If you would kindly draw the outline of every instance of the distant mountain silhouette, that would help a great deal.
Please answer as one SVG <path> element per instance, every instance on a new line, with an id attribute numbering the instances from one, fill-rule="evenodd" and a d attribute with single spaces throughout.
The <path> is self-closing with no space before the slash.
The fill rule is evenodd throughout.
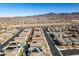
<path id="1" fill-rule="evenodd" d="M 53 12 L 49 13 L 38 15 L 36 16 L 48 16 L 59 15 L 79 15 L 79 12 L 75 12 L 69 13 L 51 13 Z"/>
<path id="2" fill-rule="evenodd" d="M 50 13 L 43 14 L 30 16 L 21 16 L 9 17 L 0 17 L 0 20 L 25 20 L 23 21 L 28 20 L 70 20 L 74 19 L 75 20 L 79 20 L 79 12 L 66 13 L 54 13 L 50 12 Z"/>

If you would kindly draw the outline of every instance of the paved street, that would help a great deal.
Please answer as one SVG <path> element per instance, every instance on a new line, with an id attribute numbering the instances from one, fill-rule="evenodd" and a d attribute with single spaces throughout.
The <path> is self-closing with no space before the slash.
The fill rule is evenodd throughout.
<path id="1" fill-rule="evenodd" d="M 51 40 L 51 39 L 47 33 L 45 29 L 43 29 L 43 31 L 47 40 L 49 47 L 51 51 L 52 55 L 57 56 L 61 56 L 60 52 L 58 50 L 55 46 L 55 45 Z"/>
<path id="2" fill-rule="evenodd" d="M 2 49 L 6 46 L 7 46 L 9 42 L 14 40 L 14 36 L 15 37 L 20 33 L 21 33 L 22 30 L 21 30 L 12 37 L 11 38 L 1 45 L 0 44 L 0 49 Z"/>

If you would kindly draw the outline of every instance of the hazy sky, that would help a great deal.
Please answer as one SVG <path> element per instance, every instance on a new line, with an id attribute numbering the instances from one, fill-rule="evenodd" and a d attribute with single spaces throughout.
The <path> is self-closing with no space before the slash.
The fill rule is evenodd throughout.
<path id="1" fill-rule="evenodd" d="M 50 3 L 52 4 L 48 3 L 36 3 L 38 4 L 34 3 L 0 3 L 0 16 L 24 16 L 33 15 L 47 13 L 52 12 L 56 13 L 65 12 L 63 13 L 68 12 L 79 12 L 79 4 L 77 3 L 73 4 L 75 3 L 62 3 L 64 4 L 60 3 Z"/>

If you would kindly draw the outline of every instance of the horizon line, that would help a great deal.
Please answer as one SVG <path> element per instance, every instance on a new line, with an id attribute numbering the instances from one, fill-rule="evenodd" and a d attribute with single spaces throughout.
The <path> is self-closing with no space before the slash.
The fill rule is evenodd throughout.
<path id="1" fill-rule="evenodd" d="M 12 15 L 8 16 L 0 16 L 1 17 L 23 17 L 34 16 L 42 15 L 52 13 L 58 14 L 63 13 L 79 13 L 79 12 L 58 12 L 60 13 L 54 12 L 49 12 L 45 13 L 38 14 L 30 15 L 18 15 L 10 16 Z"/>

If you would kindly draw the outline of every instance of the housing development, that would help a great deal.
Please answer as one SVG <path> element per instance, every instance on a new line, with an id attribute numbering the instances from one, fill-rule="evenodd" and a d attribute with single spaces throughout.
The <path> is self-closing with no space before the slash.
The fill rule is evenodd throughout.
<path id="1" fill-rule="evenodd" d="M 53 13 L 49 13 L 49 14 L 38 15 L 32 16 L 26 16 L 10 17 L 0 17 L 0 56 L 72 56 L 79 55 L 79 13 L 69 13 L 71 14 L 65 13 L 57 14 Z"/>

